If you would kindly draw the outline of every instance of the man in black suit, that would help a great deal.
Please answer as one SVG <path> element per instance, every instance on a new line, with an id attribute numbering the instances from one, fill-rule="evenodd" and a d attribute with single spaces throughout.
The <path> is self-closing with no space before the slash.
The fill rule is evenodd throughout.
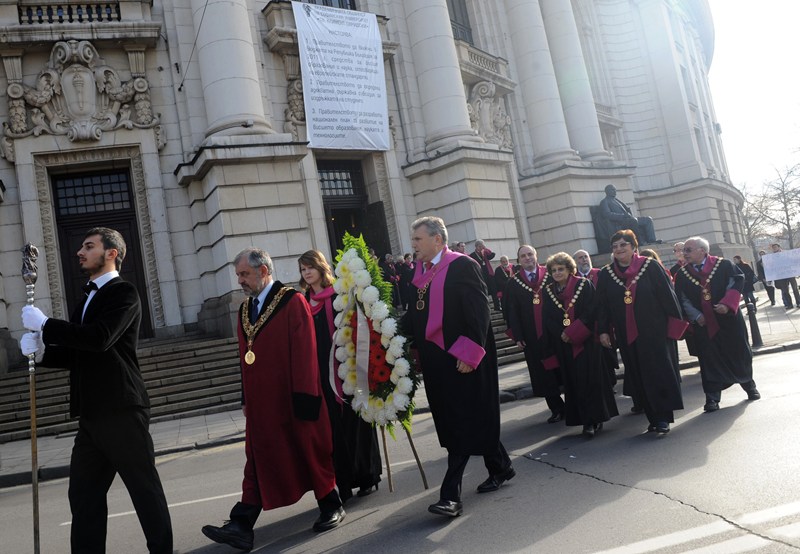
<path id="1" fill-rule="evenodd" d="M 85 287 L 86 299 L 78 306 L 69 322 L 48 317 L 38 308 L 29 305 L 22 309 L 23 326 L 33 332 L 24 334 L 21 341 L 23 354 L 42 356 L 40 366 L 70 368 L 70 416 L 79 418 L 79 427 L 72 451 L 68 497 L 72 514 L 71 547 L 73 552 L 101 553 L 106 551 L 107 508 L 106 495 L 116 474 L 120 475 L 128 490 L 145 535 L 149 553 L 172 554 L 173 537 L 168 506 L 155 465 L 153 441 L 149 433 L 149 399 L 139 367 L 136 352 L 141 314 L 140 298 L 134 286 L 119 277 L 119 271 L 126 252 L 126 246 L 120 232 L 98 226 L 88 231 L 77 254 L 81 268 L 90 280 Z"/>

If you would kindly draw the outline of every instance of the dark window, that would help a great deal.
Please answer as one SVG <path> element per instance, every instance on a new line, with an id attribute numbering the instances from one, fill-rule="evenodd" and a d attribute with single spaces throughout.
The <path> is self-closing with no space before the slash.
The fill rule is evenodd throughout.
<path id="1" fill-rule="evenodd" d="M 472 45 L 474 45 L 470 23 L 466 4 L 466 0 L 447 0 L 447 5 L 450 17 L 453 34 L 456 40 L 462 40 Z"/>
<path id="2" fill-rule="evenodd" d="M 71 176 L 54 177 L 55 201 L 59 216 L 75 215 L 131 209 L 132 203 L 128 172 L 113 171 L 93 174 L 86 174 Z"/>
<path id="3" fill-rule="evenodd" d="M 356 10 L 355 0 L 300 0 L 301 2 L 306 3 L 326 6 L 344 9 Z"/>
<path id="4" fill-rule="evenodd" d="M 365 188 L 363 178 L 363 173 L 360 162 L 356 161 L 344 161 L 318 160 L 317 164 L 321 190 L 323 198 L 350 197 L 360 197 L 365 196 Z"/>

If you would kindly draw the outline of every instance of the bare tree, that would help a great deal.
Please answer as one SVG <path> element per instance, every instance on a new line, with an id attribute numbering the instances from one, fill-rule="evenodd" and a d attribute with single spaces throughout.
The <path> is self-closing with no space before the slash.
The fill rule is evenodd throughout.
<path id="1" fill-rule="evenodd" d="M 786 241 L 790 249 L 795 248 L 796 238 L 800 228 L 800 163 L 780 170 L 775 168 L 776 178 L 770 181 L 765 182 L 760 193 L 749 195 L 745 194 L 744 218 L 749 240 L 768 234 L 773 234 Z"/>

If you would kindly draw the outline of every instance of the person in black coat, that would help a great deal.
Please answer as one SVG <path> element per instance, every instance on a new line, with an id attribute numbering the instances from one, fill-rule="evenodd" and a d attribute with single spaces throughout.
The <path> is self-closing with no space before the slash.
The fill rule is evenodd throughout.
<path id="1" fill-rule="evenodd" d="M 750 400 L 758 400 L 761 396 L 753 379 L 752 356 L 744 320 L 739 309 L 744 276 L 729 260 L 708 255 L 709 243 L 701 237 L 693 237 L 686 240 L 684 249 L 687 263 L 676 276 L 675 287 L 679 299 L 689 321 L 693 324 L 700 365 L 701 378 L 706 399 L 703 411 L 710 412 L 718 410 L 722 391 L 738 382 Z"/>
<path id="2" fill-rule="evenodd" d="M 675 410 L 683 409 L 679 371 L 672 353 L 674 349 L 673 342 L 681 336 L 686 327 L 681 320 L 682 316 L 672 284 L 663 267 L 653 260 L 636 254 L 638 242 L 632 230 L 624 229 L 614 234 L 611 239 L 613 262 L 603 267 L 599 275 L 597 288 L 598 330 L 601 344 L 610 349 L 614 337 L 621 354 L 625 370 L 624 379 L 633 385 L 634 396 L 644 409 L 649 421 L 648 432 L 669 433 Z"/>
<path id="3" fill-rule="evenodd" d="M 489 477 L 478 486 L 478 492 L 496 491 L 506 481 L 514 477 L 515 471 L 500 438 L 500 415 L 497 358 L 485 288 L 478 264 L 465 255 L 447 249 L 447 229 L 439 217 L 423 217 L 412 223 L 412 241 L 418 263 L 413 282 L 416 300 L 400 322 L 403 330 L 411 336 L 413 347 L 417 349 L 430 408 L 439 442 L 448 451 L 448 468 L 440 490 L 440 500 L 427 508 L 431 513 L 451 517 L 459 516 L 463 510 L 461 499 L 461 480 L 471 455 L 482 455 Z"/>
<path id="4" fill-rule="evenodd" d="M 139 367 L 136 353 L 141 315 L 140 298 L 134 286 L 118 277 L 127 246 L 121 235 L 115 230 L 99 227 L 88 230 L 77 254 L 81 268 L 91 279 L 85 288 L 88 297 L 76 308 L 69 322 L 47 317 L 37 308 L 29 305 L 22 309 L 23 326 L 33 332 L 22 337 L 23 354 L 43 355 L 40 365 L 47 367 L 64 367 L 70 370 L 70 416 L 80 418 L 72 452 L 68 493 L 72 515 L 71 546 L 73 552 L 105 552 L 107 517 L 106 495 L 117 473 L 127 488 L 146 538 L 148 552 L 172 554 L 173 536 L 167 503 L 155 464 L 153 443 L 149 432 L 150 402 Z"/>
<path id="5" fill-rule="evenodd" d="M 357 496 L 362 497 L 377 491 L 381 476 L 381 461 L 376 428 L 362 419 L 351 407 L 352 397 L 345 397 L 342 388 L 342 382 L 335 370 L 331 373 L 330 355 L 333 344 L 335 311 L 333 307 L 336 296 L 332 286 L 334 280 L 330 266 L 322 253 L 316 250 L 309 250 L 298 258 L 300 274 L 299 285 L 305 292 L 314 322 L 318 361 L 323 391 L 330 421 L 333 443 L 333 461 L 340 498 L 344 503 L 353 496 L 352 489 L 359 488 Z M 334 362 L 335 369 L 339 362 Z"/>
<path id="6" fill-rule="evenodd" d="M 742 291 L 742 296 L 746 303 L 751 303 L 755 306 L 757 300 L 754 295 L 754 284 L 757 280 L 756 274 L 752 267 L 739 256 L 734 256 L 734 263 L 744 275 L 744 281 Z"/>
<path id="7" fill-rule="evenodd" d="M 401 301 L 403 310 L 408 310 L 410 302 L 412 301 L 412 287 L 411 282 L 414 275 L 415 266 L 412 255 L 409 252 L 404 255 L 403 263 L 398 265 L 398 271 L 400 278 L 399 282 Z"/>
<path id="8" fill-rule="evenodd" d="M 503 296 L 506 284 L 515 275 L 514 267 L 510 264 L 507 256 L 500 256 L 500 264 L 494 273 L 493 279 L 494 277 L 497 298 L 499 301 L 501 310 L 505 310 L 505 306 Z"/>
<path id="9" fill-rule="evenodd" d="M 490 260 L 495 258 L 496 254 L 487 248 L 482 240 L 475 241 L 475 250 L 469 256 L 478 263 L 481 269 L 481 274 L 489 295 L 491 297 L 495 310 L 500 311 L 501 309 L 494 277 L 495 272 Z"/>
<path id="10" fill-rule="evenodd" d="M 603 423 L 618 414 L 613 388 L 614 384 L 613 375 L 606 366 L 601 346 L 595 342 L 595 321 L 594 286 L 590 280 L 576 275 L 576 263 L 566 252 L 560 252 L 548 258 L 546 266 L 551 279 L 547 284 L 543 296 L 543 322 L 545 330 L 545 358 L 543 362 L 546 369 L 560 369 L 564 385 L 565 395 L 564 418 L 567 426 L 583 425 L 582 435 L 590 438 L 603 428 Z"/>
<path id="11" fill-rule="evenodd" d="M 765 272 L 762 259 L 766 252 L 762 249 L 759 253 L 759 259 L 756 263 L 757 272 L 758 278 L 764 286 L 771 304 L 771 306 L 775 306 L 775 287 L 766 280 Z"/>

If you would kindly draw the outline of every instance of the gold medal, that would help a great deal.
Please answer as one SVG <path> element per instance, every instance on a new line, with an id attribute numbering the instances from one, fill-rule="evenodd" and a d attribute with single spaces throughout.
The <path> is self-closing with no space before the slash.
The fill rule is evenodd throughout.
<path id="1" fill-rule="evenodd" d="M 416 308 L 418 311 L 422 311 L 425 307 L 425 301 L 421 299 L 419 299 L 416 303 Z"/>
<path id="2" fill-rule="evenodd" d="M 624 299 L 624 303 L 627 304 L 632 304 L 633 302 L 632 297 L 628 296 L 627 295 Z"/>
<path id="3" fill-rule="evenodd" d="M 535 294 L 533 298 L 533 304 L 537 305 L 541 303 L 541 300 L 538 294 Z"/>
<path id="4" fill-rule="evenodd" d="M 245 355 L 244 358 L 245 362 L 249 365 L 252 365 L 255 361 L 256 358 L 254 353 L 250 350 L 248 350 Z"/>
<path id="5" fill-rule="evenodd" d="M 703 294 L 702 296 L 704 301 L 710 301 L 711 299 L 711 295 L 709 291 L 705 290 L 703 290 Z"/>
<path id="6" fill-rule="evenodd" d="M 565 317 L 563 321 L 563 326 L 565 327 L 569 327 L 571 324 L 571 320 L 567 317 Z"/>

